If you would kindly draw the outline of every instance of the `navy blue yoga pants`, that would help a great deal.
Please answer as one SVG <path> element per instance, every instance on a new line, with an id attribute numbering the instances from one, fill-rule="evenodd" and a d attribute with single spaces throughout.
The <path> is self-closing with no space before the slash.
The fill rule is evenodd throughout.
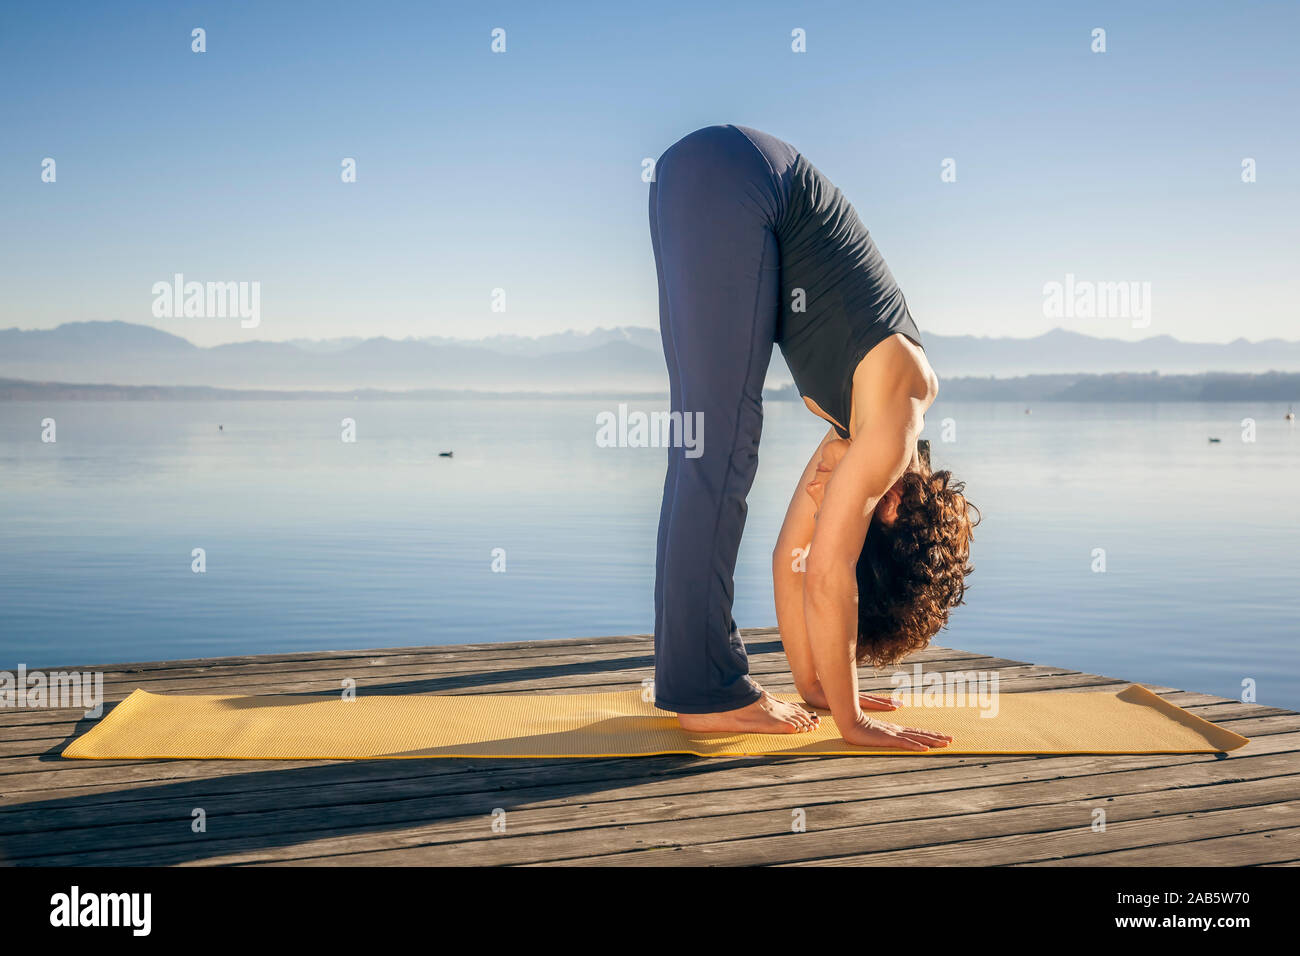
<path id="1" fill-rule="evenodd" d="M 671 441 L 658 535 L 655 600 L 655 704 L 676 713 L 707 713 L 740 708 L 759 699 L 762 693 L 749 677 L 746 650 L 732 619 L 735 565 L 746 516 L 746 498 L 755 477 L 762 422 L 762 390 L 776 333 L 780 291 L 780 255 L 774 228 L 784 209 L 794 151 L 789 145 L 756 131 L 734 126 L 712 126 L 693 132 L 669 148 L 657 162 L 649 197 L 649 219 L 658 277 L 661 334 L 670 380 L 672 411 L 702 417 L 701 454 L 692 458 L 680 441 Z"/>

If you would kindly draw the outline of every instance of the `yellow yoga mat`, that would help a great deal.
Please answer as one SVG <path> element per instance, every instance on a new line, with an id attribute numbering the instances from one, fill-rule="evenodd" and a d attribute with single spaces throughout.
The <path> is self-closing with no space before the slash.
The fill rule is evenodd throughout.
<path id="1" fill-rule="evenodd" d="M 100 759 L 337 759 L 471 757 L 581 757 L 692 754 L 699 756 L 788 755 L 901 755 L 909 751 L 867 749 L 844 742 L 826 711 L 819 730 L 797 735 L 692 733 L 682 730 L 674 717 L 656 709 L 636 691 L 576 695 L 360 696 L 352 700 L 313 696 L 197 696 L 152 694 L 138 689 L 63 751 L 62 757 Z M 1071 754 L 1209 753 L 1237 749 L 1249 740 L 1193 715 L 1135 684 L 1118 692 L 1066 693 L 1044 692 L 1002 694 L 995 698 L 996 715 L 984 717 L 980 706 L 910 706 L 873 717 L 953 735 L 953 744 L 927 754 Z"/>

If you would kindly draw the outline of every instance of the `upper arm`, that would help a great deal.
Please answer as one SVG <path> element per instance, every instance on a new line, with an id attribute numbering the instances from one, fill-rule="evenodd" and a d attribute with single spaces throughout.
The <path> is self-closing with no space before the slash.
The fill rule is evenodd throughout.
<path id="1" fill-rule="evenodd" d="M 910 402 L 883 403 L 881 412 L 866 419 L 827 485 L 820 514 L 816 523 L 807 569 L 809 582 L 853 569 L 862 549 L 874 509 L 884 495 L 905 471 L 911 461 L 919 428 L 918 417 Z"/>
<path id="2" fill-rule="evenodd" d="M 776 558 L 794 557 L 789 552 L 795 548 L 806 548 L 812 539 L 816 525 L 816 505 L 805 489 L 808 483 L 812 481 L 824 446 L 838 436 L 833 426 L 822 439 L 812 454 L 796 485 L 779 534 L 776 547 Z"/>

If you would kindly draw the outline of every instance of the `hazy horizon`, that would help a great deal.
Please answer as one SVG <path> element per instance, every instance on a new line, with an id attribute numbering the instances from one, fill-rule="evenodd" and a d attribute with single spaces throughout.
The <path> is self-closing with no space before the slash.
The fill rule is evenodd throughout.
<path id="1" fill-rule="evenodd" d="M 198 348 L 210 348 L 239 343 L 261 342 L 283 344 L 299 342 L 327 343 L 354 339 L 360 341 L 385 338 L 395 342 L 443 339 L 470 343 L 512 338 L 536 340 L 562 336 L 590 336 L 627 330 L 637 330 L 659 335 L 658 326 L 624 323 L 595 325 L 588 328 L 561 328 L 550 331 L 528 332 L 496 332 L 478 336 L 437 334 L 396 336 L 381 334 L 347 334 L 328 337 L 294 336 L 286 338 L 253 337 L 221 342 L 200 342 L 171 326 L 147 322 L 116 319 L 70 319 L 51 326 L 14 326 L 0 327 L 0 332 L 11 331 L 28 332 L 51 331 L 66 325 L 118 323 L 149 328 L 183 339 Z M 1182 344 L 1195 345 L 1228 345 L 1241 342 L 1252 344 L 1277 341 L 1300 344 L 1300 338 L 1277 335 L 1255 338 L 1243 335 L 1223 340 L 1204 340 L 1185 338 L 1165 331 L 1134 339 L 1094 334 L 1061 326 L 1054 326 L 1030 334 L 1020 335 L 981 334 L 960 332 L 931 334 L 944 338 L 968 337 L 984 340 L 1000 340 L 1028 341 L 1056 332 L 1067 332 L 1102 341 L 1130 344 L 1168 338 Z"/>
<path id="2" fill-rule="evenodd" d="M 573 392 L 647 392 L 667 388 L 667 377 L 658 330 L 641 326 L 619 326 L 527 336 L 507 333 L 475 338 L 441 336 L 394 339 L 380 336 L 276 341 L 258 338 L 239 343 L 205 345 L 152 325 L 92 321 L 61 324 L 53 330 L 0 329 L 0 379 L 8 382 L 6 397 L 65 394 L 56 387 L 208 388 L 289 393 L 374 391 Z M 1229 344 L 1184 342 L 1165 334 L 1131 342 L 1057 329 L 1029 338 L 922 335 L 932 365 L 943 381 L 1156 373 L 1166 377 L 1279 373 L 1283 379 L 1189 383 L 1168 381 L 1155 386 L 1116 383 L 1116 388 L 1155 400 L 1210 394 L 1222 400 L 1231 392 L 1253 399 L 1267 397 L 1294 400 L 1291 378 L 1300 373 L 1300 342 L 1275 339 L 1254 343 L 1241 339 Z M 1036 383 L 1019 391 L 1027 398 L 1078 394 L 1081 382 Z M 776 388 L 792 380 L 780 350 L 774 348 L 768 370 L 767 385 Z M 970 394 L 990 395 L 982 385 Z"/>

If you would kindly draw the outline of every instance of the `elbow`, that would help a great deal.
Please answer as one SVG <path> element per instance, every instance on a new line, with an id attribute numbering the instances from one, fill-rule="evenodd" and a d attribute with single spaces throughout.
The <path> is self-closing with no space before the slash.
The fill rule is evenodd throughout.
<path id="1" fill-rule="evenodd" d="M 804 583 L 806 599 L 815 604 L 820 605 L 830 602 L 840 602 L 856 588 L 856 573 L 854 563 L 845 560 L 817 559 L 810 554 Z"/>
<path id="2" fill-rule="evenodd" d="M 800 573 L 808 554 L 808 548 L 786 538 L 779 537 L 772 553 L 772 566 L 774 574 L 783 574 Z"/>

